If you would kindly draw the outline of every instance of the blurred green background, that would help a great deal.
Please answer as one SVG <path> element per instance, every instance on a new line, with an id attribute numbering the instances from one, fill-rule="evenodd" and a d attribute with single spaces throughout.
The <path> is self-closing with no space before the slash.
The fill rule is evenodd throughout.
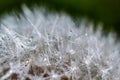
<path id="1" fill-rule="evenodd" d="M 105 33 L 109 32 L 110 31 L 115 31 L 120 38 L 120 0 L 0 0 L 0 15 L 7 13 L 13 10 L 17 12 L 17 11 L 21 11 L 21 6 L 23 3 L 29 6 L 30 8 L 35 4 L 39 6 L 48 6 L 46 7 L 50 10 L 53 10 L 58 12 L 60 11 L 64 11 L 71 15 L 71 16 L 75 18 L 84 17 L 84 16 L 91 20 L 94 20 L 94 24 L 95 24 L 100 21 L 104 23 L 103 29 Z"/>

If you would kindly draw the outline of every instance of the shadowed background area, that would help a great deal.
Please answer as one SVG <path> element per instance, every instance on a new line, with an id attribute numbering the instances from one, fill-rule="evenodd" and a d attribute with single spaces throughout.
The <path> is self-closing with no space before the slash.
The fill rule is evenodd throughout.
<path id="1" fill-rule="evenodd" d="M 21 11 L 21 5 L 24 4 L 28 5 L 31 9 L 34 4 L 35 4 L 39 6 L 46 6 L 49 10 L 53 10 L 58 12 L 59 11 L 64 11 L 70 14 L 73 18 L 86 17 L 89 19 L 94 21 L 94 25 L 95 24 L 98 22 L 103 22 L 104 24 L 103 29 L 105 33 L 112 31 L 115 31 L 119 37 L 120 35 L 120 19 L 119 21 L 120 17 L 120 0 L 113 0 L 115 1 L 111 0 L 8 0 L 10 1 L 6 0 L 0 0 L 0 13 L 1 15 L 5 13 L 7 13 L 13 10 L 17 12 L 20 11 Z"/>

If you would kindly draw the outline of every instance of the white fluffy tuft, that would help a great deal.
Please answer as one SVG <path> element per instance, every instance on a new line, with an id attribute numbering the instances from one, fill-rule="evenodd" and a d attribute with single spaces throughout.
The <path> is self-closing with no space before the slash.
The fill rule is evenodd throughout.
<path id="1" fill-rule="evenodd" d="M 101 29 L 98 29 L 95 33 L 93 30 L 93 23 L 89 23 L 85 20 L 82 20 L 78 23 L 81 25 L 77 28 L 75 24 L 70 17 L 65 14 L 59 14 L 49 13 L 45 10 L 36 8 L 32 11 L 27 8 L 28 7 L 23 7 L 23 10 L 24 14 L 20 14 L 20 18 L 19 18 L 15 15 L 7 15 L 1 20 L 0 33 L 0 80 L 120 80 L 120 43 L 116 44 L 114 36 L 112 36 L 112 32 L 108 37 L 103 37 L 101 34 Z M 88 27 L 85 26 L 88 25 Z"/>

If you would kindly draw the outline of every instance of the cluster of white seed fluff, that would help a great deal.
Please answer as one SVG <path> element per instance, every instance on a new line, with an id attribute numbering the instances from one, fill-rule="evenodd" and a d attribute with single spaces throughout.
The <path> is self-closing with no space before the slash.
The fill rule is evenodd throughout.
<path id="1" fill-rule="evenodd" d="M 6 15 L 5 16 L 1 18 L 0 27 L 0 80 L 120 80 L 120 44 L 115 42 L 115 38 L 113 34 L 111 32 L 108 37 L 103 37 L 103 35 L 101 35 L 101 27 L 99 24 L 97 31 L 93 31 L 93 23 L 89 22 L 86 21 L 88 20 L 82 19 L 78 22 L 79 26 L 77 27 L 75 22 L 67 15 L 63 13 L 60 14 L 56 13 L 51 13 L 44 9 L 35 7 L 33 10 L 28 9 L 27 7 L 23 7 L 23 13 L 18 16 L 13 13 Z"/>

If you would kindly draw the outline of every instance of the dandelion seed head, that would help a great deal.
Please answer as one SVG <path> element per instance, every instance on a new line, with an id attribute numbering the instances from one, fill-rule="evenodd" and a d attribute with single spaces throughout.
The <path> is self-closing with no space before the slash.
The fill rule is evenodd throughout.
<path id="1" fill-rule="evenodd" d="M 90 22 L 85 19 L 81 19 L 79 22 L 79 26 L 73 21 L 71 17 L 64 13 L 54 13 L 48 12 L 48 10 L 44 8 L 39 8 L 35 7 L 32 12 L 29 8 L 28 8 L 24 6 L 23 9 L 23 13 L 18 15 L 20 15 L 20 19 L 15 15 L 17 14 L 6 15 L 1 19 L 0 34 L 0 75 L 4 73 L 4 69 L 6 72 L 4 75 L 0 76 L 0 80 L 13 80 L 13 76 L 11 75 L 14 75 L 21 80 L 28 78 L 31 80 L 116 80 L 114 79 L 119 80 L 120 78 L 120 46 L 120 42 L 116 43 L 115 40 L 116 39 L 113 33 L 109 33 L 109 36 L 103 38 L 101 26 L 103 25 L 98 24 L 98 27 L 96 31 L 93 30 L 94 23 Z M 85 26 L 88 25 L 88 27 Z"/>

